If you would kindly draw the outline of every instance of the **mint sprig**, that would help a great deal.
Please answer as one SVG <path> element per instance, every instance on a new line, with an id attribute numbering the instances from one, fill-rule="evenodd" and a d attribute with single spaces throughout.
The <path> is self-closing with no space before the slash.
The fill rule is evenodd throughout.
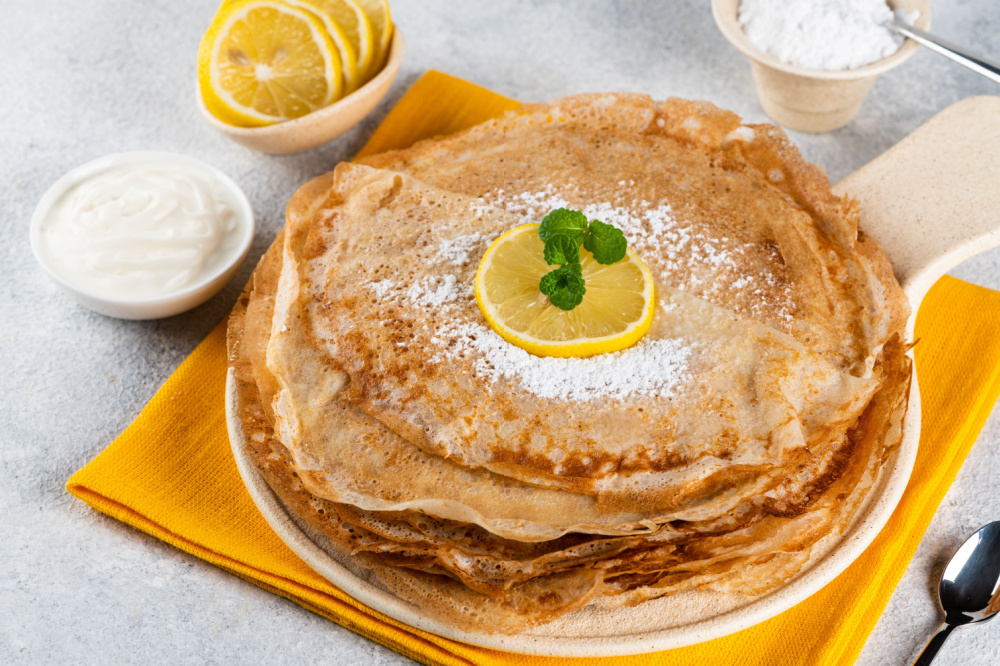
<path id="1" fill-rule="evenodd" d="M 552 211 L 543 218 L 538 230 L 539 238 L 545 243 L 552 237 L 556 235 L 564 235 L 574 239 L 578 238 L 588 230 L 588 222 L 586 217 L 582 212 L 569 209 L 559 208 Z"/>
<path id="2" fill-rule="evenodd" d="M 565 264 L 580 265 L 580 242 L 568 236 L 559 234 L 561 235 L 550 236 L 545 242 L 544 253 L 544 258 L 547 264 Z"/>
<path id="3" fill-rule="evenodd" d="M 571 310 L 581 303 L 586 290 L 584 280 L 571 266 L 561 266 L 542 277 L 539 284 L 539 290 L 549 297 L 550 302 L 557 307 L 567 311 Z"/>
<path id="4" fill-rule="evenodd" d="M 598 220 L 593 220 L 584 236 L 583 244 L 585 249 L 593 254 L 595 261 L 601 264 L 608 265 L 616 263 L 624 258 L 626 254 L 627 242 L 622 231 L 612 225 L 606 224 Z"/>
<path id="5" fill-rule="evenodd" d="M 581 242 L 585 250 L 589 251 L 598 263 L 608 265 L 621 261 L 626 256 L 627 242 L 622 231 L 612 225 L 596 220 L 588 221 L 583 212 L 562 208 L 551 211 L 543 219 L 538 230 L 539 237 L 544 243 L 544 257 L 547 264 L 560 266 L 541 277 L 538 290 L 549 297 L 550 303 L 568 312 L 581 303 L 586 290 L 582 272 L 580 249 Z"/>

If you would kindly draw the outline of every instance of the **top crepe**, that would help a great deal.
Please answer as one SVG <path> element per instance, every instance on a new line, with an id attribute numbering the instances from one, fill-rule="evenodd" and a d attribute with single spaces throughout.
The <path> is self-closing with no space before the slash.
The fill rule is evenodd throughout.
<path id="1" fill-rule="evenodd" d="M 486 596 L 503 591 L 511 607 L 540 619 L 609 594 L 633 602 L 677 589 L 678 581 L 758 592 L 784 582 L 806 561 L 815 542 L 844 531 L 898 435 L 909 369 L 900 335 L 908 307 L 880 249 L 856 229 L 856 214 L 771 126 L 742 127 L 736 117 L 708 105 L 630 95 L 575 97 L 524 110 L 460 134 L 346 166 L 304 187 L 292 202 L 283 241 L 261 265 L 243 317 L 233 319 L 234 364 L 251 369 L 247 401 L 260 401 L 267 438 L 303 487 L 284 487 L 262 453 L 256 460 L 288 502 L 297 491 L 332 502 L 329 510 L 372 537 L 362 546 L 315 513 L 315 526 L 380 571 L 412 572 L 385 584 L 418 604 L 437 583 Z M 657 281 L 657 310 L 650 333 L 632 349 L 591 359 L 538 359 L 510 346 L 486 327 L 471 296 L 472 277 L 484 249 L 500 233 L 563 204 L 620 226 Z M 541 589 L 559 589 L 563 601 L 545 610 L 519 603 Z M 404 525 L 422 524 L 420 538 L 408 537 Z"/>

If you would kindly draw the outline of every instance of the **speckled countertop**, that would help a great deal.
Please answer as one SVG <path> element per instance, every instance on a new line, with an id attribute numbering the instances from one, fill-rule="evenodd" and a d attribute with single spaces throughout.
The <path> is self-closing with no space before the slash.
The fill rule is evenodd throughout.
<path id="1" fill-rule="evenodd" d="M 395 0 L 394 15 L 410 43 L 400 76 L 382 105 L 360 126 L 324 148 L 298 156 L 276 157 L 253 153 L 220 137 L 201 119 L 195 104 L 195 53 L 216 1 L 37 0 L 4 3 L 0 15 L 0 262 L 0 397 L 0 663 L 51 664 L 299 663 L 400 665 L 408 660 L 294 605 L 89 509 L 64 491 L 65 480 L 120 433 L 181 361 L 229 310 L 258 257 L 282 224 L 284 204 L 299 185 L 354 154 L 402 93 L 428 68 L 437 68 L 525 101 L 539 101 L 579 92 L 621 90 L 708 99 L 755 122 L 764 121 L 746 61 L 717 33 L 706 0 L 530 2 Z M 189 313 L 161 321 L 127 322 L 96 315 L 75 304 L 42 274 L 31 257 L 27 230 L 33 207 L 46 188 L 69 168 L 107 153 L 141 149 L 165 149 L 201 158 L 225 171 L 247 190 L 260 226 L 250 257 L 224 292 Z M 976 527 L 1000 517 L 1000 415 L 994 412 L 858 661 L 862 664 L 907 664 L 937 622 L 934 583 L 951 551 Z M 930 53 L 922 52 L 879 80 L 855 122 L 826 135 L 791 134 L 804 153 L 837 180 L 881 153 L 947 105 L 970 95 L 1000 93 L 999 87 Z M 1000 60 L 1000 7 L 995 0 L 932 1 L 934 31 Z M 1000 664 L 1000 622 L 955 631 L 936 664 Z M 964 263 L 954 275 L 1000 290 L 1000 250 Z"/>

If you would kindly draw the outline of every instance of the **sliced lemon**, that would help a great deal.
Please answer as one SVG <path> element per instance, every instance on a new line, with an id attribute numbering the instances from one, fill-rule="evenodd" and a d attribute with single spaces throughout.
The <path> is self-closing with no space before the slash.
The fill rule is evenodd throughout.
<path id="1" fill-rule="evenodd" d="M 225 122 L 240 126 L 261 126 L 296 118 L 328 105 L 341 96 L 343 75 L 340 56 L 323 24 L 310 13 L 276 0 L 238 0 L 222 6 L 202 40 L 199 52 L 199 83 L 205 104 L 211 113 Z"/>
<path id="2" fill-rule="evenodd" d="M 342 65 L 344 95 L 349 94 L 361 86 L 363 73 L 359 70 L 357 53 L 341 25 L 323 8 L 324 3 L 319 0 L 280 0 L 286 3 L 308 12 L 321 22 L 336 48 L 340 57 Z"/>
<path id="3" fill-rule="evenodd" d="M 328 17 L 339 27 L 356 57 L 356 72 L 355 79 L 357 88 L 367 82 L 369 72 L 373 65 L 375 46 L 371 25 L 365 13 L 354 0 L 302 0 L 317 14 Z"/>
<path id="4" fill-rule="evenodd" d="M 356 0 L 368 18 L 373 32 L 374 50 L 372 64 L 366 78 L 370 78 L 381 70 L 387 57 L 393 29 L 389 5 L 387 0 Z"/>
<path id="5" fill-rule="evenodd" d="M 491 244 L 480 263 L 475 280 L 475 295 L 480 309 L 492 329 L 509 342 L 533 354 L 541 356 L 579 357 L 621 350 L 636 343 L 650 329 L 654 311 L 654 287 L 652 275 L 642 260 L 629 249 L 622 261 L 607 266 L 597 263 L 591 254 L 581 248 L 581 263 L 586 292 L 580 305 L 568 311 L 555 307 L 539 289 L 540 278 L 557 267 L 546 264 L 543 255 L 544 245 L 537 235 L 539 224 L 527 224 L 508 231 Z"/>

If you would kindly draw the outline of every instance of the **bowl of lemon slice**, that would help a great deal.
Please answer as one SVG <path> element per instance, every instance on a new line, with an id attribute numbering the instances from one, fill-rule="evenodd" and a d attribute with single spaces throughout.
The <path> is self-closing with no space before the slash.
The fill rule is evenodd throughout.
<path id="1" fill-rule="evenodd" d="M 347 131 L 371 111 L 386 94 L 401 65 L 405 47 L 403 35 L 394 28 L 387 0 L 225 0 L 220 6 L 202 40 L 198 56 L 199 105 L 206 120 L 223 135 L 247 147 L 273 154 L 297 153 L 319 147 Z"/>

